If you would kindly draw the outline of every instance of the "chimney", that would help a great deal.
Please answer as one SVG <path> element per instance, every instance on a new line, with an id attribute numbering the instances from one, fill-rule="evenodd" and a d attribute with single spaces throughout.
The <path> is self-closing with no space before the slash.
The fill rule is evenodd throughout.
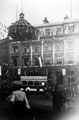
<path id="1" fill-rule="evenodd" d="M 68 15 L 67 14 L 64 18 L 64 20 L 69 19 Z"/>
<path id="2" fill-rule="evenodd" d="M 48 22 L 47 17 L 45 17 L 45 19 L 43 21 L 44 24 L 49 23 L 49 20 Z"/>

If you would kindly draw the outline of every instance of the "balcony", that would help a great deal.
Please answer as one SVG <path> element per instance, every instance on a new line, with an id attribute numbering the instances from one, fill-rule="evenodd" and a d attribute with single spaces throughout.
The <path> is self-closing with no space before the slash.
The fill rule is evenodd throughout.
<path id="1" fill-rule="evenodd" d="M 75 36 L 79 36 L 79 33 L 67 33 L 69 34 L 64 34 L 54 35 L 54 38 L 65 37 L 72 36 L 70 37 Z"/>
<path id="2" fill-rule="evenodd" d="M 29 55 L 31 53 L 29 52 L 23 52 L 22 55 Z"/>
<path id="3" fill-rule="evenodd" d="M 13 57 L 17 57 L 21 54 L 19 53 L 11 53 L 11 56 Z"/>

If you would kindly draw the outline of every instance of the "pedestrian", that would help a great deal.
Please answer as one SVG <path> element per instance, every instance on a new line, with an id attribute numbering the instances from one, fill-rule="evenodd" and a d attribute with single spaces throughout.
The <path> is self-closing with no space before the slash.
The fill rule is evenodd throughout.
<path id="1" fill-rule="evenodd" d="M 58 113 L 59 112 L 62 110 L 63 102 L 65 102 L 65 98 L 63 94 L 60 90 L 57 84 L 56 83 L 55 88 L 53 92 L 53 108 L 54 112 Z"/>
<path id="2" fill-rule="evenodd" d="M 6 73 L 7 79 L 7 86 L 8 88 L 12 87 L 12 83 L 15 79 L 15 74 L 13 66 L 9 66 L 9 67 Z"/>
<path id="3" fill-rule="evenodd" d="M 20 90 L 18 86 L 14 92 L 13 90 L 10 100 L 10 102 L 14 103 L 13 104 L 13 110 L 11 110 L 15 113 L 14 114 L 21 116 L 25 115 L 23 114 L 26 113 L 26 110 L 31 108 L 30 107 L 30 106 L 25 92 Z"/>

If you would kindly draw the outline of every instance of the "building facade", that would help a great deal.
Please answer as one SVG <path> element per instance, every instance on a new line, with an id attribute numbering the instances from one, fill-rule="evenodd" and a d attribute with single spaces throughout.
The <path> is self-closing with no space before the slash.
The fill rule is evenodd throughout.
<path id="1" fill-rule="evenodd" d="M 7 38 L 0 40 L 0 66 L 4 63 L 10 64 L 9 63 L 9 47 L 8 38 Z"/>
<path id="2" fill-rule="evenodd" d="M 34 67 L 42 65 L 40 66 L 43 67 L 52 67 L 52 73 L 56 75 L 54 76 L 60 76 L 60 74 L 64 74 L 63 76 L 63 84 L 69 84 L 72 82 L 76 82 L 74 81 L 79 79 L 78 73 L 79 74 L 78 66 L 79 64 L 79 20 L 75 20 L 65 19 L 64 21 L 55 23 L 49 23 L 49 22 L 46 17 L 44 21 L 44 23 L 40 25 L 36 26 L 33 27 L 28 21 L 24 19 L 24 14 L 22 13 L 21 12 L 19 20 L 14 23 L 9 27 L 8 38 L 8 43 L 6 44 L 8 47 L 7 51 L 8 55 L 8 63 L 16 67 Z M 63 72 L 64 70 L 64 73 Z M 61 80 L 61 77 L 60 78 Z"/>
<path id="3" fill-rule="evenodd" d="M 78 48 L 79 42 L 79 21 L 75 20 L 69 20 L 69 19 L 59 23 L 47 23 L 37 26 L 36 27 L 38 31 L 38 37 L 37 39 L 33 39 L 29 40 L 30 39 L 21 40 L 17 39 L 19 40 L 13 39 L 14 40 L 9 40 L 10 44 L 10 57 L 14 57 L 13 56 L 17 57 L 17 61 L 18 65 L 22 65 L 27 66 L 26 63 L 28 61 L 29 61 L 28 65 L 34 65 L 34 58 L 37 58 L 37 60 L 40 56 L 42 59 L 43 65 L 64 65 L 73 64 L 77 64 L 79 63 L 78 59 L 79 47 Z M 19 58 L 20 56 L 20 60 Z"/>
<path id="4" fill-rule="evenodd" d="M 41 25 L 36 26 L 39 32 L 39 40 L 40 40 L 42 44 L 41 43 L 42 48 L 41 51 L 42 49 L 41 55 L 44 62 L 43 61 L 43 65 L 45 65 L 52 66 L 53 70 L 54 72 L 55 70 L 55 73 L 59 74 L 60 77 L 61 71 L 63 75 L 63 84 L 67 85 L 75 82 L 78 81 L 79 77 L 79 20 L 75 20 L 65 19 L 64 21 L 57 23 L 48 23 L 48 22 Z M 64 74 L 63 72 L 64 70 Z M 59 77 L 57 78 L 59 79 Z M 54 69 L 55 68 L 57 69 Z M 55 75 L 56 77 L 56 74 Z"/>
<path id="5" fill-rule="evenodd" d="M 79 47 L 78 48 L 79 44 L 79 21 L 75 20 L 71 20 L 67 19 L 60 23 L 49 23 L 38 26 L 37 27 L 39 31 L 40 40 L 43 42 L 43 53 L 42 58 L 43 56 L 44 61 L 49 62 L 49 64 L 54 65 L 64 65 L 73 64 L 77 64 L 79 63 L 78 59 Z"/>

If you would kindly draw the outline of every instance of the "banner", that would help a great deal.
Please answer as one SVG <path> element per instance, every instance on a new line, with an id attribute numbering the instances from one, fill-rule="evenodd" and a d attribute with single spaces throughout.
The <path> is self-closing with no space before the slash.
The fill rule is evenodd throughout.
<path id="1" fill-rule="evenodd" d="M 63 68 L 62 71 L 62 75 L 65 76 L 66 74 L 66 69 Z"/>
<path id="2" fill-rule="evenodd" d="M 28 80 L 35 81 L 39 81 L 37 80 L 43 81 L 47 81 L 47 76 L 21 76 L 21 81 L 25 81 L 23 80 L 30 81 Z"/>
<path id="3" fill-rule="evenodd" d="M 18 68 L 18 75 L 22 74 L 21 73 L 21 68 Z"/>
<path id="4" fill-rule="evenodd" d="M 42 66 L 42 62 L 41 57 L 39 57 L 39 62 L 41 68 Z"/>

